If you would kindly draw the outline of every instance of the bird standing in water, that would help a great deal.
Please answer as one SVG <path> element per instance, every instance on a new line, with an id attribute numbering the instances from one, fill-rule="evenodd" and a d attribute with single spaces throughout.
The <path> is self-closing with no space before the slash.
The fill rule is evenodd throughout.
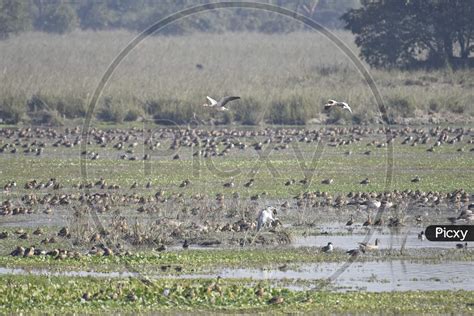
<path id="1" fill-rule="evenodd" d="M 274 222 L 277 219 L 274 217 L 277 213 L 277 212 L 276 208 L 272 207 L 268 207 L 262 210 L 261 210 L 258 216 L 257 221 L 257 231 L 258 231 L 263 227 Z"/>

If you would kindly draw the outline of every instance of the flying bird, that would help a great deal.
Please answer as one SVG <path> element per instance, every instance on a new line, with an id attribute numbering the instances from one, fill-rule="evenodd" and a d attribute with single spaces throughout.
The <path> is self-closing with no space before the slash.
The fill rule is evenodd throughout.
<path id="1" fill-rule="evenodd" d="M 210 103 L 211 104 L 206 103 L 202 106 L 215 108 L 219 111 L 227 111 L 230 110 L 226 107 L 225 106 L 228 102 L 239 99 L 241 98 L 238 96 L 227 96 L 223 97 L 218 101 L 208 96 L 207 95 L 207 99 Z"/>
<path id="2" fill-rule="evenodd" d="M 350 111 L 348 112 L 352 113 L 352 111 L 349 105 L 345 102 L 341 102 L 330 99 L 324 106 L 325 110 L 329 110 L 333 107 L 339 107 L 344 110 L 344 109 Z"/>

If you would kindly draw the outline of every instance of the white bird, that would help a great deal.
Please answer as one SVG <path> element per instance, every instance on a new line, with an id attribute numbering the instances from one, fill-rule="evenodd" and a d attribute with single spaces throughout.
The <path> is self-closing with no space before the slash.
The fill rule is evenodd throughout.
<path id="1" fill-rule="evenodd" d="M 260 211 L 260 212 L 257 219 L 257 230 L 258 232 L 261 228 L 266 226 L 270 224 L 276 220 L 274 216 L 278 213 L 277 212 L 276 208 L 270 206 L 266 208 Z"/>
<path id="2" fill-rule="evenodd" d="M 330 253 L 333 252 L 334 248 L 332 242 L 328 242 L 328 244 L 326 246 L 322 247 L 322 249 L 321 250 L 326 253 Z"/>
<path id="3" fill-rule="evenodd" d="M 379 209 L 381 207 L 382 203 L 380 201 L 376 200 L 369 200 L 368 205 L 369 208 Z"/>
<path id="4" fill-rule="evenodd" d="M 341 102 L 330 99 L 324 106 L 326 111 L 327 110 L 328 110 L 335 106 L 340 107 L 340 108 L 348 110 L 351 114 L 352 112 L 352 111 L 349 105 L 345 102 Z"/>
<path id="5" fill-rule="evenodd" d="M 227 96 L 223 97 L 218 101 L 208 96 L 207 97 L 208 101 L 209 99 L 210 104 L 206 103 L 202 106 L 215 108 L 219 111 L 227 111 L 230 110 L 226 107 L 225 106 L 228 102 L 239 99 L 241 98 L 238 96 Z"/>

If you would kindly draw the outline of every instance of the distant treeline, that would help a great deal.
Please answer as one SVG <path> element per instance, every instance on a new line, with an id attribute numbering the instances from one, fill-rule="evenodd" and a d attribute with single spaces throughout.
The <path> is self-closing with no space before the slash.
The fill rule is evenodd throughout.
<path id="1" fill-rule="evenodd" d="M 153 23 L 171 14 L 192 6 L 213 2 L 209 0 L 84 0 L 78 1 L 56 0 L 0 0 L 0 36 L 4 38 L 12 34 L 29 30 L 34 30 L 55 33 L 66 33 L 78 28 L 83 29 L 101 30 L 114 29 L 142 30 Z M 164 34 L 180 34 L 192 31 L 216 32 L 231 31 L 251 31 L 271 33 L 287 32 L 302 29 L 302 24 L 273 13 L 260 10 L 242 9 L 222 9 L 199 14 L 169 26 L 159 33 Z M 356 8 L 360 6 L 360 0 L 268 0 L 260 1 L 287 8 L 310 17 L 329 28 L 341 28 L 345 25 L 339 18 L 351 8 Z"/>

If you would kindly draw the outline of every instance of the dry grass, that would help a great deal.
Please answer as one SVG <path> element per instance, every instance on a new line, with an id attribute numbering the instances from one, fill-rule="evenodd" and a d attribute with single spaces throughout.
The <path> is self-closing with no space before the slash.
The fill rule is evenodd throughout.
<path id="1" fill-rule="evenodd" d="M 280 103 L 295 104 L 286 112 L 293 112 L 282 123 L 296 123 L 321 115 L 321 105 L 329 98 L 346 100 L 355 107 L 354 122 L 375 121 L 378 112 L 374 98 L 367 84 L 347 57 L 322 35 L 314 32 L 300 32 L 281 35 L 268 35 L 251 33 L 197 34 L 175 37 L 153 36 L 144 41 L 123 60 L 104 89 L 100 103 L 107 99 L 119 113 L 112 113 L 112 120 L 124 120 L 129 109 L 141 114 L 148 103 L 156 105 L 148 114 L 157 114 L 184 122 L 196 112 L 207 118 L 200 107 L 207 95 L 218 97 L 227 94 L 238 94 L 244 99 L 234 106 L 240 108 L 235 119 L 256 123 L 264 117 L 270 119 Z M 91 32 L 78 31 L 66 36 L 37 33 L 28 33 L 0 42 L 0 96 L 0 109 L 13 108 L 26 111 L 26 103 L 35 95 L 50 107 L 69 118 L 82 116 L 91 95 L 110 63 L 136 34 L 125 31 Z M 474 79 L 470 70 L 453 72 L 447 69 L 433 72 L 420 71 L 412 72 L 370 70 L 380 91 L 395 115 L 409 117 L 415 115 L 417 110 L 473 115 Z M 335 33 L 358 55 L 351 33 L 339 31 Z M 204 65 L 202 69 L 197 69 L 196 64 Z M 300 107 L 295 115 L 294 107 Z"/>

